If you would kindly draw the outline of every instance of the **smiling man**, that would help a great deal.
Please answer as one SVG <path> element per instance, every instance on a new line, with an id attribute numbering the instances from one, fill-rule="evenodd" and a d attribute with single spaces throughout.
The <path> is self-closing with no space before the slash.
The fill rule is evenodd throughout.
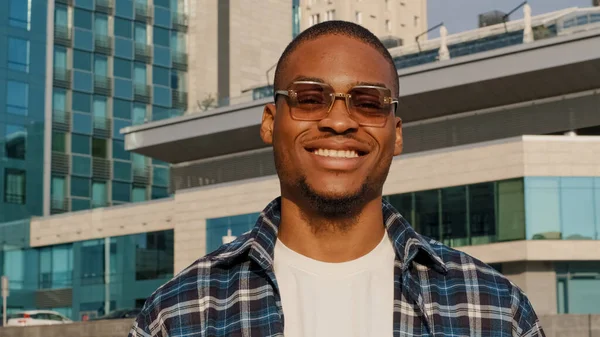
<path id="1" fill-rule="evenodd" d="M 399 213 L 382 198 L 382 191 L 393 157 L 402 152 L 402 121 L 397 115 L 399 86 L 396 69 L 390 54 L 375 36 L 360 26 L 348 22 L 330 21 L 309 28 L 292 41 L 280 58 L 275 75 L 275 101 L 265 107 L 260 131 L 262 139 L 273 146 L 282 195 L 264 209 L 251 232 L 197 261 L 149 297 L 129 336 L 133 336 L 300 336 L 544 336 L 533 308 L 520 289 L 484 263 L 416 233 Z"/>

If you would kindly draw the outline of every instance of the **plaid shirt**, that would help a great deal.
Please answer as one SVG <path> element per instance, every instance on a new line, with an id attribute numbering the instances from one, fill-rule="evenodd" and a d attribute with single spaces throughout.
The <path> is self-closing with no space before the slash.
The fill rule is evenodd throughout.
<path id="1" fill-rule="evenodd" d="M 395 286 L 393 336 L 545 336 L 531 304 L 519 288 L 489 266 L 463 253 L 418 235 L 400 214 L 388 203 L 384 201 L 382 207 L 387 232 L 393 243 L 396 253 L 394 282 Z M 284 317 L 273 268 L 274 251 L 280 219 L 280 200 L 276 199 L 265 208 L 252 231 L 198 260 L 156 291 L 146 302 L 129 335 L 133 337 L 252 336 L 283 336 Z"/>

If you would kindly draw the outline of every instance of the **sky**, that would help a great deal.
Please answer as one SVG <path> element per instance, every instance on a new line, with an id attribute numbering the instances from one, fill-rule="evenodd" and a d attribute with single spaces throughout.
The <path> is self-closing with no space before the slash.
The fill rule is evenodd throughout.
<path id="1" fill-rule="evenodd" d="M 450 35 L 456 33 L 469 30 L 478 28 L 478 15 L 491 10 L 498 10 L 504 12 L 508 12 L 523 2 L 521 0 L 427 0 L 428 12 L 428 24 L 430 28 L 443 21 Z M 528 2 L 532 9 L 532 15 L 536 15 L 572 7 L 592 7 L 592 0 L 529 0 Z M 520 19 L 524 16 L 522 9 L 519 9 L 510 16 L 510 20 Z M 429 38 L 434 38 L 439 36 L 439 31 L 437 30 L 428 34 Z"/>

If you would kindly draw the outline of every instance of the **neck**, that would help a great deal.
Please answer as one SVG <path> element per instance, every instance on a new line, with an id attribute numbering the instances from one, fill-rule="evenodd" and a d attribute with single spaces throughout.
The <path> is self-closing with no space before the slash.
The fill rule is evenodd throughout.
<path id="1" fill-rule="evenodd" d="M 373 249 L 380 243 L 385 232 L 380 196 L 366 203 L 355 216 L 350 219 L 327 219 L 314 210 L 304 208 L 293 200 L 282 196 L 281 201 L 281 220 L 278 232 L 278 238 L 288 247 L 298 253 L 316 260 L 326 262 L 344 262 L 353 260 L 365 255 Z"/>

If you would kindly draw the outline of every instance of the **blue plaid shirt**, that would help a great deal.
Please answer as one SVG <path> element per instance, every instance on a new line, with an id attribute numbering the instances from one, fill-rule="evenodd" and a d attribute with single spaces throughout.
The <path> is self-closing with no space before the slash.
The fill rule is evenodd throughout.
<path id="1" fill-rule="evenodd" d="M 403 217 L 385 200 L 382 206 L 385 224 L 396 251 L 393 336 L 545 336 L 531 304 L 520 289 L 492 268 L 466 254 L 425 238 L 415 232 Z M 276 199 L 265 208 L 252 231 L 198 260 L 173 279 L 161 287 L 147 300 L 130 333 L 130 337 L 254 336 L 283 336 L 284 317 L 273 268 L 274 251 L 280 219 L 280 199 Z"/>

